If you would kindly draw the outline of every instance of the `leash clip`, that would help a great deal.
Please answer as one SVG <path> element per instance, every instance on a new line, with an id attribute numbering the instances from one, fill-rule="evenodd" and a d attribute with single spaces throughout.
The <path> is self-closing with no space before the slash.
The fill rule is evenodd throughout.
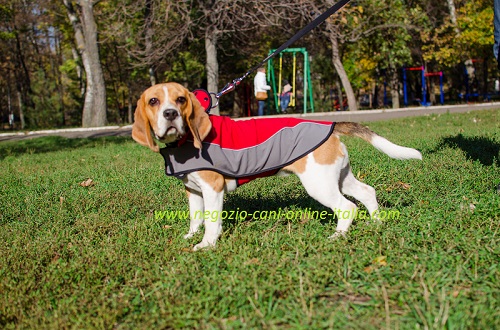
<path id="1" fill-rule="evenodd" d="M 221 96 L 231 92 L 240 84 L 244 77 L 235 79 L 231 82 L 226 84 L 220 92 L 218 93 L 209 92 L 205 90 L 197 90 L 196 89 L 197 93 L 194 93 L 201 102 L 200 98 L 203 97 L 206 101 L 207 99 L 207 95 L 210 100 L 208 105 L 206 102 L 201 104 L 204 106 L 207 113 L 210 113 L 210 110 L 217 107 L 219 105 L 219 101 Z M 215 99 L 215 103 L 213 106 L 212 103 L 212 95 Z M 200 97 L 197 96 L 200 95 Z"/>
<path id="2" fill-rule="evenodd" d="M 192 92 L 200 102 L 203 107 L 207 113 L 210 113 L 210 110 L 218 106 L 219 104 L 219 100 L 221 96 L 231 92 L 240 84 L 244 77 L 243 77 L 232 80 L 233 81 L 225 85 L 223 89 L 218 93 L 209 92 L 203 89 L 197 89 Z M 215 104 L 212 104 L 212 95 L 215 99 Z"/>
<path id="3" fill-rule="evenodd" d="M 218 93 L 215 96 L 217 100 L 221 97 L 221 96 L 233 91 L 241 82 L 242 80 L 242 78 L 239 78 L 235 79 L 231 82 L 225 85 L 223 89 Z"/>

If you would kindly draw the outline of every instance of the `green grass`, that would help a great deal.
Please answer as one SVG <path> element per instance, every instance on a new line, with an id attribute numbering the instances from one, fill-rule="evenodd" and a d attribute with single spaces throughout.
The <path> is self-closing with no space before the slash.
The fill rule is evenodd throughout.
<path id="1" fill-rule="evenodd" d="M 188 229 L 187 221 L 154 219 L 154 210 L 187 210 L 187 200 L 181 182 L 165 176 L 162 158 L 126 138 L 84 139 L 44 138 L 0 144 L 0 328 L 97 328 L 101 329 L 198 328 L 368 328 L 491 329 L 500 327 L 500 240 L 499 236 L 500 198 L 496 188 L 500 183 L 500 111 L 486 111 L 460 115 L 429 116 L 369 124 L 370 128 L 395 142 L 422 150 L 424 161 L 393 161 L 361 140 L 345 138 L 355 176 L 375 187 L 382 210 L 398 210 L 401 216 L 378 227 L 355 220 L 347 238 L 333 241 L 326 238 L 335 231 L 336 220 L 298 219 L 227 221 L 216 249 L 191 253 L 192 246 L 201 240 L 201 234 L 189 241 L 181 239 Z M 225 210 L 326 210 L 309 198 L 296 177 L 258 179 L 225 196 Z M 94 186 L 82 187 L 80 183 L 90 177 Z"/>

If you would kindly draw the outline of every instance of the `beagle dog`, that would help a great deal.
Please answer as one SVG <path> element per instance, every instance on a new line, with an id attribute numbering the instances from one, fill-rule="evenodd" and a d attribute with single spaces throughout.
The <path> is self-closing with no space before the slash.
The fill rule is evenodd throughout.
<path id="1" fill-rule="evenodd" d="M 278 169 L 275 173 L 283 175 L 296 174 L 309 195 L 325 206 L 332 209 L 335 214 L 347 214 L 347 217 L 339 217 L 335 233 L 330 237 L 335 237 L 345 234 L 350 226 L 356 213 L 357 206 L 342 194 L 351 196 L 364 204 L 373 220 L 379 221 L 376 216 L 378 207 L 374 188 L 357 180 L 351 170 L 345 145 L 340 141 L 339 136 L 343 135 L 356 136 L 370 143 L 380 151 L 395 159 L 422 159 L 421 153 L 414 149 L 397 145 L 378 135 L 359 123 L 339 122 L 334 125 L 331 132 L 319 146 L 305 155 Z M 189 134 L 191 147 L 196 151 L 202 151 L 204 142 L 213 127 L 210 117 L 195 96 L 180 84 L 174 83 L 165 83 L 150 87 L 142 95 L 137 104 L 132 132 L 132 136 L 135 141 L 155 152 L 161 152 L 156 141 L 169 145 L 186 139 Z M 184 238 L 189 239 L 198 232 L 202 224 L 206 227 L 202 241 L 194 246 L 194 250 L 214 246 L 222 232 L 222 211 L 224 194 L 237 188 L 237 178 L 222 174 L 216 170 L 203 169 L 187 173 L 181 178 L 185 186 L 189 202 L 190 216 L 190 228 Z M 199 214 L 219 214 L 218 219 L 203 219 Z"/>

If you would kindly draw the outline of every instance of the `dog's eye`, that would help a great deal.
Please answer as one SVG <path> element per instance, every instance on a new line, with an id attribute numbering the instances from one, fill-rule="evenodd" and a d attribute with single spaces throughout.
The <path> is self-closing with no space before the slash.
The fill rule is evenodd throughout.
<path id="1" fill-rule="evenodd" d="M 181 104 L 182 106 L 182 104 L 186 103 L 186 98 L 184 97 L 178 97 L 176 101 L 177 101 L 177 103 Z"/>
<path id="2" fill-rule="evenodd" d="M 149 101 L 149 105 L 154 106 L 158 104 L 159 104 L 159 100 L 156 98 L 151 98 Z"/>

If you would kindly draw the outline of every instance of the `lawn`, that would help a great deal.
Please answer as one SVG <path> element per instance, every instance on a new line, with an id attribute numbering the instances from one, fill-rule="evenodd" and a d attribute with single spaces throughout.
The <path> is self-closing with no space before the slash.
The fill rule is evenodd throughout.
<path id="1" fill-rule="evenodd" d="M 500 110 L 415 118 L 369 123 L 369 127 L 394 142 L 419 149 L 424 161 L 400 161 L 391 159 L 360 139 L 342 138 L 349 150 L 354 175 L 375 188 L 382 211 L 399 211 L 399 217 L 385 220 L 380 227 L 356 220 L 347 237 L 332 241 L 326 238 L 335 231 L 336 220 L 308 217 L 252 220 L 247 218 L 227 221 L 216 249 L 192 252 L 193 245 L 201 240 L 201 233 L 188 242 L 182 238 L 189 226 L 186 220 L 158 218 L 159 211 L 188 211 L 187 200 L 181 181 L 165 176 L 162 157 L 126 138 L 72 139 L 49 137 L 0 144 L 0 328 L 61 328 L 138 329 L 169 328 L 304 328 L 489 329 L 500 328 L 500 194 L 497 190 L 500 180 Z M 253 181 L 225 197 L 225 210 L 327 210 L 309 197 L 294 176 L 286 178 L 270 178 Z"/>

